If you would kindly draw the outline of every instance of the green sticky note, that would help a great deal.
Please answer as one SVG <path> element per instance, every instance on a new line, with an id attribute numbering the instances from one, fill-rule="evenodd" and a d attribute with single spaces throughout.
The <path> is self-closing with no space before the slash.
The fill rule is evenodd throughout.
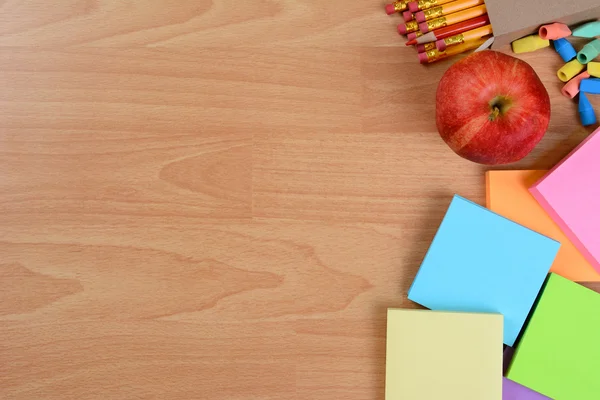
<path id="1" fill-rule="evenodd" d="M 600 379 L 597 374 L 600 369 L 600 294 L 555 274 L 550 274 L 537 305 L 518 345 L 511 365 L 507 377 L 512 380 L 554 399 L 598 400 L 600 396 Z"/>

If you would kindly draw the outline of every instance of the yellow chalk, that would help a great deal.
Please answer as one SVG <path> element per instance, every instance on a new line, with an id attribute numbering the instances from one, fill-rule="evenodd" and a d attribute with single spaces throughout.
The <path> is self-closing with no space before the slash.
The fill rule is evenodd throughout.
<path id="1" fill-rule="evenodd" d="M 591 62 L 587 64 L 587 70 L 590 75 L 596 77 L 600 77 L 600 62 Z"/>
<path id="2" fill-rule="evenodd" d="M 561 68 L 558 70 L 557 75 L 559 79 L 563 82 L 567 82 L 580 72 L 586 67 L 580 63 L 577 59 L 573 59 L 573 60 L 567 63 Z"/>
<path id="3" fill-rule="evenodd" d="M 514 53 L 521 53 L 530 52 L 546 47 L 550 46 L 550 41 L 540 38 L 538 34 L 525 37 L 512 42 L 512 49 Z"/>

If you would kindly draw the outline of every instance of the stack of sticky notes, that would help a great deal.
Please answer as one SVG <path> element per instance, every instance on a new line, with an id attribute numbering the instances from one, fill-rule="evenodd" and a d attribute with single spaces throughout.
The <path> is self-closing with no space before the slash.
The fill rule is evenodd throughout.
<path id="1" fill-rule="evenodd" d="M 457 313 L 416 310 L 388 309 L 386 377 L 386 399 L 476 399 L 501 400 L 502 337 L 503 317 L 498 314 Z"/>
<path id="2" fill-rule="evenodd" d="M 600 295 L 580 285 L 575 281 L 600 281 L 600 128 L 551 171 L 491 171 L 486 174 L 487 209 L 455 194 L 408 293 L 408 298 L 429 310 L 388 309 L 386 376 L 386 400 L 420 399 L 473 400 L 598 400 L 600 395 Z"/>

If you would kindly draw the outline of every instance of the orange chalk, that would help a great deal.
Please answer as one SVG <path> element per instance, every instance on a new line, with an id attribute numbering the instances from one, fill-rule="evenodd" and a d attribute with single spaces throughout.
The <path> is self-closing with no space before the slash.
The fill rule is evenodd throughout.
<path id="1" fill-rule="evenodd" d="M 561 90 L 561 92 L 565 97 L 573 99 L 579 92 L 579 87 L 581 80 L 585 79 L 590 78 L 590 74 L 586 71 L 584 71 L 570 80 L 567 84 L 565 84 Z"/>
<path id="2" fill-rule="evenodd" d="M 554 23 L 552 24 L 544 25 L 540 28 L 538 33 L 540 37 L 545 40 L 554 40 L 564 38 L 571 36 L 572 32 L 567 25 L 559 23 Z"/>

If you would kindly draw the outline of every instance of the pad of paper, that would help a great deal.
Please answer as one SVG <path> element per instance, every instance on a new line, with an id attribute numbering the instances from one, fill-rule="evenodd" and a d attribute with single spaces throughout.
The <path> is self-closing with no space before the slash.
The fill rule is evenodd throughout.
<path id="1" fill-rule="evenodd" d="M 408 293 L 408 298 L 430 309 L 447 311 L 500 313 L 504 315 L 504 343 L 510 346 L 514 343 L 545 279 L 560 246 L 557 242 L 509 220 L 459 196 L 455 195 Z"/>
<path id="2" fill-rule="evenodd" d="M 531 188 L 531 192 L 537 200 L 595 269 L 600 272 L 600 128 L 589 137 L 547 175 Z"/>
<path id="3" fill-rule="evenodd" d="M 486 204 L 489 209 L 505 217 L 537 232 L 556 240 L 561 243 L 561 247 L 553 264 L 550 271 L 557 273 L 571 280 L 582 282 L 600 281 L 600 275 L 584 257 L 530 193 L 528 189 L 543 177 L 548 171 L 524 170 L 507 170 L 505 171 L 488 171 L 486 175 Z"/>
<path id="4" fill-rule="evenodd" d="M 517 348 L 507 374 L 508 378 L 554 399 L 595 400 L 600 398 L 600 379 L 598 374 L 600 367 L 600 294 L 555 274 L 551 274 Z"/>
<path id="5" fill-rule="evenodd" d="M 506 378 L 503 378 L 503 400 L 549 400 L 549 398 L 528 388 L 521 385 Z"/>
<path id="6" fill-rule="evenodd" d="M 498 314 L 479 314 L 440 312 L 421 310 L 388 309 L 385 400 L 432 399 L 457 400 L 502 400 L 502 316 Z"/>

